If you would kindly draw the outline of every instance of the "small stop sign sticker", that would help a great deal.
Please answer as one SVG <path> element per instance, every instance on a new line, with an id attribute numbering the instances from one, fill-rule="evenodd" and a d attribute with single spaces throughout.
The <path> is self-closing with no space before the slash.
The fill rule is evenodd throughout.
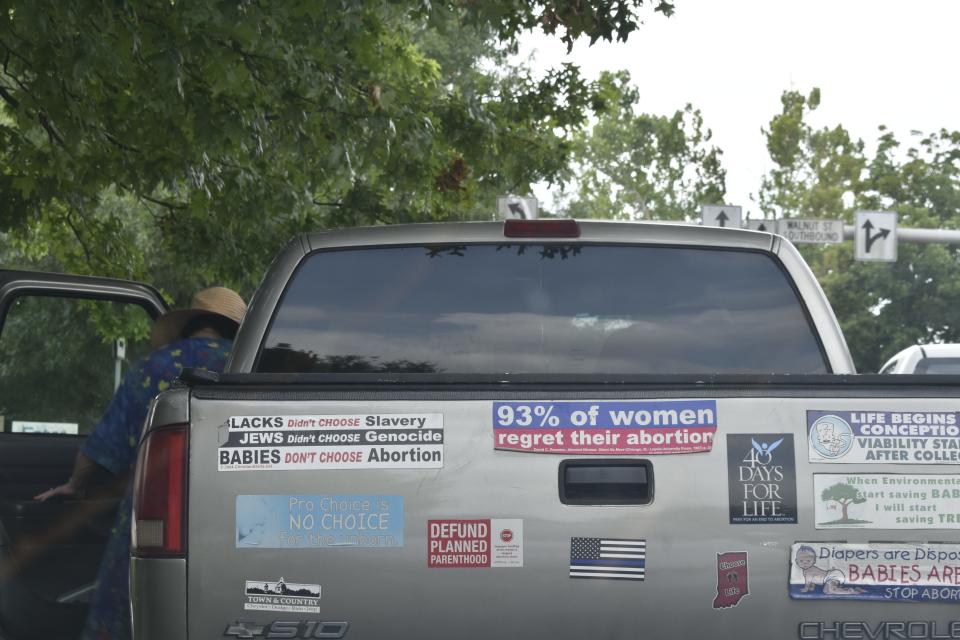
<path id="1" fill-rule="evenodd" d="M 508 543 L 512 541 L 514 537 L 513 531 L 509 529 L 503 529 L 500 533 L 500 538 L 503 542 Z"/>

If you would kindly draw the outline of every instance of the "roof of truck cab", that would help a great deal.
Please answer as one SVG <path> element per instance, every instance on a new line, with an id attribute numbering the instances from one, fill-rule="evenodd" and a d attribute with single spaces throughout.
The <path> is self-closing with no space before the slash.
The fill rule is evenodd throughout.
<path id="1" fill-rule="evenodd" d="M 452 222 L 371 226 L 309 233 L 305 235 L 307 251 L 344 246 L 352 246 L 460 242 L 475 243 L 504 241 L 512 243 L 535 242 L 638 243 L 673 244 L 712 247 L 732 247 L 770 251 L 777 236 L 766 232 L 703 226 L 679 223 L 578 220 L 581 234 L 578 238 L 546 237 L 507 238 L 504 234 L 504 220 L 485 222 Z"/>

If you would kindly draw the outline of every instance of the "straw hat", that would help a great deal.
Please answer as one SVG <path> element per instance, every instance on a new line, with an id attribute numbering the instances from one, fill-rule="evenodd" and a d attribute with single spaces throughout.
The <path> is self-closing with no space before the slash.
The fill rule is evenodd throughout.
<path id="1" fill-rule="evenodd" d="M 197 292 L 192 298 L 189 308 L 170 311 L 157 319 L 152 328 L 151 335 L 152 345 L 156 348 L 177 340 L 187 323 L 194 318 L 203 315 L 214 314 L 222 316 L 239 324 L 248 308 L 242 298 L 233 290 L 223 287 L 212 287 Z"/>

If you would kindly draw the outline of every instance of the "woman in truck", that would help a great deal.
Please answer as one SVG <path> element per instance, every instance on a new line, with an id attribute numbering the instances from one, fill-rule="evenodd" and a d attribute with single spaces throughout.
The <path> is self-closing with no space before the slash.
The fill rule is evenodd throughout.
<path id="1" fill-rule="evenodd" d="M 185 368 L 201 368 L 218 372 L 223 370 L 246 305 L 236 292 L 221 286 L 203 290 L 194 295 L 189 308 L 172 311 L 160 317 L 152 326 L 151 341 L 155 350 L 143 360 L 132 366 L 114 395 L 106 411 L 81 447 L 71 478 L 64 484 L 39 494 L 35 499 L 43 501 L 55 496 L 81 496 L 90 477 L 101 467 L 125 484 L 135 465 L 141 431 L 151 399 L 169 387 Z M 86 640 L 129 640 L 132 636 L 128 584 L 132 502 L 131 490 L 127 484 L 98 573 L 96 586 L 82 638 Z"/>

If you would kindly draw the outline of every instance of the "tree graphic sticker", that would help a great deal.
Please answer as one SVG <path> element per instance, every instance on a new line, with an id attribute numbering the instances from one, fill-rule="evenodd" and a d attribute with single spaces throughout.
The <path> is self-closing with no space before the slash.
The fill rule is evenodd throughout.
<path id="1" fill-rule="evenodd" d="M 848 524 L 863 524 L 871 522 L 867 520 L 851 519 L 848 514 L 848 509 L 851 504 L 862 504 L 867 501 L 860 490 L 850 484 L 842 483 L 837 483 L 825 489 L 821 494 L 821 499 L 825 502 L 835 502 L 839 504 L 842 510 L 842 515 L 841 519 L 819 524 L 825 525 Z"/>

